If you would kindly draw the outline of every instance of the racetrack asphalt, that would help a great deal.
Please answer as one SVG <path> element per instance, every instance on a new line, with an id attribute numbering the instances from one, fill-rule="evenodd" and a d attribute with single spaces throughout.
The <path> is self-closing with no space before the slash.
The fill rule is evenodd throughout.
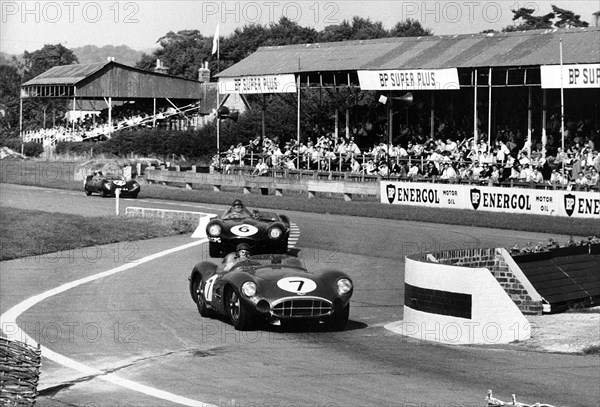
<path id="1" fill-rule="evenodd" d="M 101 370 L 152 387 L 221 406 L 271 405 L 340 406 L 472 405 L 480 406 L 489 387 L 501 399 L 509 400 L 513 392 L 523 401 L 587 407 L 599 404 L 599 358 L 529 352 L 502 347 L 457 347 L 437 345 L 400 337 L 383 329 L 384 323 L 402 319 L 403 279 L 403 253 L 425 246 L 510 244 L 539 239 L 541 235 L 417 223 L 364 220 L 342 217 L 290 213 L 290 218 L 300 226 L 302 255 L 311 267 L 344 266 L 358 285 L 352 303 L 349 330 L 338 333 L 306 332 L 281 332 L 275 328 L 240 334 L 223 321 L 200 318 L 190 297 L 186 279 L 194 263 L 205 257 L 205 244 L 69 290 L 34 306 L 18 319 L 20 325 L 54 351 Z M 191 242 L 188 235 L 106 246 L 1 263 L 0 313 L 25 299 L 67 282 L 115 268 L 160 251 Z M 78 373 L 44 359 L 40 386 L 44 393 L 37 405 L 159 406 L 174 405 Z M 22 196 L 51 208 L 68 206 L 95 213 L 110 212 L 115 201 L 57 194 L 44 190 L 24 190 Z M 141 200 L 130 202 L 136 205 L 162 205 Z M 5 205 L 3 184 L 0 204 Z"/>

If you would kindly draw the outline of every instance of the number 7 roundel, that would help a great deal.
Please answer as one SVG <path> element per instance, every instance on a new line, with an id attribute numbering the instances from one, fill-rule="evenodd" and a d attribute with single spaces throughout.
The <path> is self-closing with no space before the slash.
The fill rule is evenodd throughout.
<path id="1" fill-rule="evenodd" d="M 314 291 L 317 287 L 316 283 L 312 280 L 302 277 L 287 277 L 280 279 L 277 283 L 277 285 L 280 289 L 297 294 L 305 294 Z"/>

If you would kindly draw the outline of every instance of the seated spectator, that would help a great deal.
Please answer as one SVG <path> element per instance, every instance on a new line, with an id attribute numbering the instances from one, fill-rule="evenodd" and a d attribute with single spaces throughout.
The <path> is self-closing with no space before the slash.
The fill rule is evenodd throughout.
<path id="1" fill-rule="evenodd" d="M 456 180 L 458 176 L 455 170 L 451 164 L 449 163 L 444 163 L 442 172 L 440 176 L 440 179 L 447 180 Z"/>
<path id="2" fill-rule="evenodd" d="M 499 169 L 497 165 L 492 165 L 490 174 L 489 178 L 490 182 L 494 183 L 498 183 L 501 181 L 502 177 Z"/>
<path id="3" fill-rule="evenodd" d="M 580 171 L 577 175 L 577 177 L 578 178 L 574 179 L 573 184 L 574 184 L 580 187 L 586 187 L 588 186 L 590 181 L 589 180 L 585 175 L 584 173 Z"/>
<path id="4" fill-rule="evenodd" d="M 361 171 L 361 166 L 359 162 L 357 161 L 355 157 L 354 156 L 351 160 L 351 172 L 354 173 L 360 173 Z"/>
<path id="5" fill-rule="evenodd" d="M 267 173 L 269 168 L 264 159 L 261 158 L 256 165 L 254 170 L 252 174 L 253 175 L 261 176 L 266 174 Z"/>
<path id="6" fill-rule="evenodd" d="M 409 170 L 407 174 L 407 177 L 412 178 L 419 176 L 421 172 L 419 167 L 416 161 L 412 163 Z"/>
<path id="7" fill-rule="evenodd" d="M 556 168 L 552 170 L 551 176 L 549 182 L 552 185 L 564 187 L 568 185 L 569 184 L 569 180 L 568 179 L 565 175 L 562 169 L 560 169 Z"/>
<path id="8" fill-rule="evenodd" d="M 426 169 L 425 176 L 431 178 L 439 176 L 439 172 L 434 162 L 429 161 L 426 167 Z"/>
<path id="9" fill-rule="evenodd" d="M 544 181 L 544 179 L 539 167 L 535 167 L 533 170 L 533 173 L 530 180 L 536 183 L 543 183 Z"/>
<path id="10" fill-rule="evenodd" d="M 595 167 L 591 167 L 589 175 L 589 185 L 591 186 L 595 186 L 600 185 L 600 174 L 596 168 Z"/>
<path id="11" fill-rule="evenodd" d="M 532 179 L 533 175 L 533 171 L 531 168 L 529 163 L 524 163 L 519 175 L 519 180 L 523 182 L 530 182 Z"/>

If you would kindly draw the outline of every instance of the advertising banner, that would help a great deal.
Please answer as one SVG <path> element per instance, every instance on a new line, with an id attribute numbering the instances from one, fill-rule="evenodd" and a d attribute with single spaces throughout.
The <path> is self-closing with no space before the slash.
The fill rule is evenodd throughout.
<path id="1" fill-rule="evenodd" d="M 358 70 L 359 83 L 362 90 L 457 90 L 460 88 L 457 69 L 455 68 L 447 69 L 429 69 L 407 70 Z"/>
<path id="2" fill-rule="evenodd" d="M 295 76 L 292 74 L 284 74 L 282 75 L 249 76 L 232 78 L 219 78 L 219 90 L 221 94 L 255 94 L 278 93 L 297 93 Z"/>
<path id="3" fill-rule="evenodd" d="M 566 89 L 571 88 L 591 88 L 600 89 L 600 64 L 571 64 L 567 65 L 562 65 L 562 88 Z M 561 65 L 552 65 L 550 66 L 541 66 L 541 87 L 544 89 L 557 89 L 561 88 Z"/>
<path id="4" fill-rule="evenodd" d="M 586 191 L 550 190 L 455 184 L 443 184 L 411 182 L 381 181 L 381 202 L 385 204 L 406 205 L 444 208 L 465 209 L 486 212 L 501 212 L 582 218 L 594 218 L 600 220 L 600 192 Z"/>

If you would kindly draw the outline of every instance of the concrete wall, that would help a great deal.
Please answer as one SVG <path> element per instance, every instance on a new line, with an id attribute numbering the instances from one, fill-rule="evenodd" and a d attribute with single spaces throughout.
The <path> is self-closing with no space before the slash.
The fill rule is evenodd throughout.
<path id="1" fill-rule="evenodd" d="M 194 184 L 201 185 L 211 185 L 216 192 L 224 186 L 240 188 L 245 193 L 250 193 L 252 189 L 273 192 L 277 195 L 281 195 L 287 192 L 294 191 L 306 192 L 308 198 L 314 197 L 316 193 L 334 193 L 343 195 L 346 200 L 351 200 L 354 194 L 365 195 L 379 197 L 380 187 L 377 177 L 343 173 L 294 170 L 285 170 L 280 173 L 273 170 L 269 176 L 251 176 L 246 169 L 235 169 L 232 174 L 214 173 L 198 173 L 194 171 L 178 171 L 156 170 L 149 169 L 144 172 L 148 182 L 185 184 L 189 188 L 193 188 Z"/>
<path id="2" fill-rule="evenodd" d="M 489 249 L 471 249 L 446 251 L 432 254 L 436 261 L 440 263 L 458 266 L 469 267 L 483 267 L 489 270 L 503 289 L 524 314 L 533 315 L 541 315 L 543 306 L 541 297 L 527 279 L 510 255 L 505 249 L 501 248 L 495 249 L 491 248 Z"/>
<path id="3" fill-rule="evenodd" d="M 493 272 L 484 266 L 468 265 L 458 265 L 459 259 L 449 255 L 448 263 L 455 261 L 453 265 L 435 261 L 430 254 L 407 256 L 405 270 L 405 296 L 404 319 L 398 328 L 402 334 L 419 339 L 452 344 L 499 344 L 527 340 L 531 334 L 531 326 L 519 308 L 496 279 Z M 502 267 L 498 267 L 498 273 L 503 273 Z M 473 253 L 473 257 L 477 257 L 478 253 Z"/>

